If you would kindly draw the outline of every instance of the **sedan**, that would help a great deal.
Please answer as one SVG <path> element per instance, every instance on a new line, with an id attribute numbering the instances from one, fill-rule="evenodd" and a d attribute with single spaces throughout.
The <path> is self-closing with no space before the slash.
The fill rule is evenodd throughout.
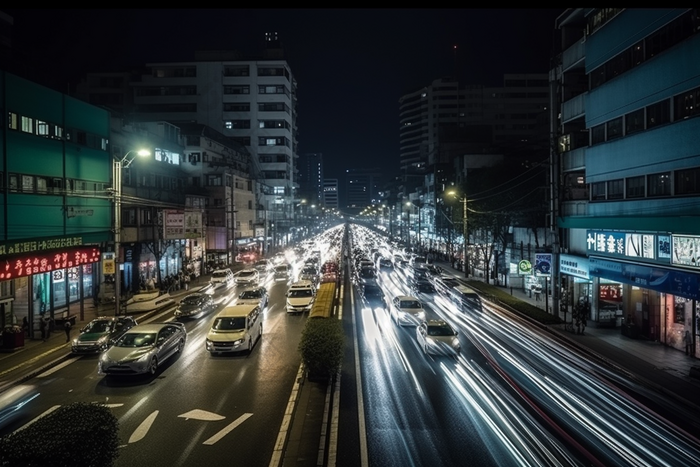
<path id="1" fill-rule="evenodd" d="M 384 294 L 382 290 L 378 285 L 372 284 L 365 284 L 360 287 L 360 292 L 367 305 L 374 310 L 379 308 L 385 310 L 387 306 L 386 301 Z"/>
<path id="2" fill-rule="evenodd" d="M 174 313 L 176 318 L 193 318 L 202 316 L 210 312 L 214 309 L 215 305 L 211 295 L 202 293 L 193 293 L 182 299 L 179 304 Z"/>
<path id="3" fill-rule="evenodd" d="M 100 353 L 107 349 L 125 332 L 137 324 L 136 320 L 129 316 L 123 316 L 121 317 L 98 317 L 89 322 L 85 327 L 80 330 L 80 335 L 72 341 L 71 351 L 75 354 Z"/>
<path id="4" fill-rule="evenodd" d="M 422 303 L 418 298 L 410 296 L 395 296 L 392 302 L 392 316 L 395 322 L 400 325 L 418 325 L 421 321 L 425 319 L 425 312 Z"/>
<path id="5" fill-rule="evenodd" d="M 179 322 L 169 322 L 138 325 L 130 329 L 117 340 L 112 347 L 101 355 L 98 366 L 98 373 L 108 375 L 120 375 L 155 374 L 158 366 L 172 356 L 180 353 L 184 347 L 187 336 L 184 324 Z"/>
<path id="6" fill-rule="evenodd" d="M 256 269 L 245 269 L 237 273 L 235 277 L 235 283 L 238 285 L 257 285 L 259 282 L 259 271 Z"/>
<path id="7" fill-rule="evenodd" d="M 240 293 L 236 302 L 236 305 L 259 305 L 261 309 L 264 309 L 267 305 L 269 301 L 268 290 L 264 287 L 257 288 L 246 290 Z"/>
<path id="8" fill-rule="evenodd" d="M 461 346 L 457 336 L 458 334 L 448 323 L 442 320 L 429 320 L 427 321 L 422 321 L 416 329 L 416 335 L 418 344 L 423 350 L 425 354 L 443 356 L 458 356 L 461 351 Z"/>
<path id="9" fill-rule="evenodd" d="M 424 279 L 420 280 L 417 280 L 412 283 L 411 286 L 412 291 L 417 294 L 435 294 L 436 290 L 435 286 L 430 282 Z"/>

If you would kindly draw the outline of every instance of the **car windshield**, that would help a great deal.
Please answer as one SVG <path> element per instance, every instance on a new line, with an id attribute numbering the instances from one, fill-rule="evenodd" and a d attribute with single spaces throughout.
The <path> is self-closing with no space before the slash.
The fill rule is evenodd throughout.
<path id="1" fill-rule="evenodd" d="M 406 308 L 410 309 L 421 308 L 421 306 L 420 302 L 413 300 L 403 300 L 399 303 L 400 308 Z"/>
<path id="2" fill-rule="evenodd" d="M 212 274 L 213 277 L 218 278 L 225 278 L 227 274 L 225 271 L 214 271 Z"/>
<path id="3" fill-rule="evenodd" d="M 360 273 L 360 276 L 366 278 L 375 277 L 376 275 L 374 270 L 369 268 L 363 268 Z"/>
<path id="4" fill-rule="evenodd" d="M 316 270 L 313 268 L 306 268 L 302 270 L 302 274 L 312 275 L 316 274 Z"/>
<path id="5" fill-rule="evenodd" d="M 309 289 L 293 289 L 289 291 L 289 297 L 292 298 L 297 298 L 310 297 L 313 295 L 311 290 Z"/>
<path id="6" fill-rule="evenodd" d="M 223 331 L 234 330 L 241 330 L 245 328 L 245 317 L 222 317 L 216 319 L 211 329 Z"/>
<path id="7" fill-rule="evenodd" d="M 454 331 L 450 326 L 446 325 L 429 325 L 428 328 L 428 335 L 433 336 L 454 336 Z"/>
<path id="8" fill-rule="evenodd" d="M 381 296 L 382 294 L 381 289 L 377 287 L 365 287 L 365 296 Z"/>
<path id="9" fill-rule="evenodd" d="M 242 292 L 239 296 L 239 298 L 244 299 L 253 299 L 260 298 L 262 294 L 259 290 L 250 290 Z"/>
<path id="10" fill-rule="evenodd" d="M 100 320 L 98 321 L 93 321 L 86 326 L 85 333 L 105 333 L 110 331 L 112 323 L 108 320 Z"/>
<path id="11" fill-rule="evenodd" d="M 253 276 L 255 273 L 255 271 L 241 271 L 239 274 L 239 276 L 244 277 Z"/>
<path id="12" fill-rule="evenodd" d="M 197 296 L 187 296 L 180 302 L 183 304 L 191 305 L 195 305 L 199 303 L 201 299 L 201 297 Z"/>
<path id="13" fill-rule="evenodd" d="M 287 272 L 287 266 L 278 266 L 275 268 L 276 272 Z"/>
<path id="14" fill-rule="evenodd" d="M 117 347 L 134 347 L 132 348 L 146 347 L 155 344 L 156 333 L 144 333 L 134 332 L 132 333 L 128 333 L 123 336 L 119 339 L 115 345 Z"/>

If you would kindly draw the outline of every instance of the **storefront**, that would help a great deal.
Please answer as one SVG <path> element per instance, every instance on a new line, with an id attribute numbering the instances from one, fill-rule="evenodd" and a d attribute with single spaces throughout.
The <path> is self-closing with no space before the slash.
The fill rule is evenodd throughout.
<path id="1" fill-rule="evenodd" d="M 29 331 L 29 337 L 38 337 L 41 317 L 49 317 L 53 320 L 60 319 L 75 315 L 79 317 L 83 310 L 80 304 L 83 299 L 94 297 L 93 285 L 97 280 L 97 265 L 100 259 L 99 247 L 82 246 L 55 250 L 37 250 L 24 254 L 3 256 L 5 267 L 0 273 L 3 295 L 0 301 L 0 318 L 2 327 L 12 324 L 21 325 L 26 320 Z"/>
<path id="2" fill-rule="evenodd" d="M 578 309 L 586 309 L 586 320 L 597 321 L 598 317 L 595 313 L 595 307 L 590 306 L 593 302 L 593 291 L 594 287 L 593 280 L 590 275 L 588 258 L 566 254 L 561 254 L 559 257 L 559 270 L 561 274 L 560 311 L 568 314 L 568 316 L 573 316 L 574 311 Z"/>

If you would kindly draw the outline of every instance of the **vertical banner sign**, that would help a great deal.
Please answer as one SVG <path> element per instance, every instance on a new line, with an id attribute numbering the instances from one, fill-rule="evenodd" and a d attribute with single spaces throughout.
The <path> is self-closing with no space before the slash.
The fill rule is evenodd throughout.
<path id="1" fill-rule="evenodd" d="M 539 253 L 535 255 L 536 259 L 535 266 L 535 275 L 540 276 L 551 276 L 552 262 L 552 253 Z"/>
<path id="2" fill-rule="evenodd" d="M 115 274 L 116 269 L 115 262 L 115 253 L 111 252 L 106 252 L 102 254 L 102 264 L 103 274 L 108 275 Z"/>
<path id="3" fill-rule="evenodd" d="M 185 238 L 185 215 L 183 211 L 171 210 L 164 210 L 164 216 L 165 218 L 163 224 L 164 231 L 163 238 L 166 240 L 172 240 Z"/>
<path id="4" fill-rule="evenodd" d="M 184 233 L 185 238 L 202 238 L 202 215 L 201 211 L 186 211 L 184 214 Z"/>

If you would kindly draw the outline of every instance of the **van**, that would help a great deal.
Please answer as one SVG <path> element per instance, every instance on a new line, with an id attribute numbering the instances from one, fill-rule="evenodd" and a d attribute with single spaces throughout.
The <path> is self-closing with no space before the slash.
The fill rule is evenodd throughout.
<path id="1" fill-rule="evenodd" d="M 462 311 L 472 310 L 482 312 L 482 306 L 480 297 L 475 290 L 463 285 L 455 285 L 450 291 L 450 299 L 457 305 L 459 310 Z"/>
<path id="2" fill-rule="evenodd" d="M 290 286 L 286 295 L 286 309 L 287 313 L 301 313 L 306 311 L 310 311 L 314 302 L 317 287 L 313 282 L 306 280 L 302 280 L 294 283 Z"/>
<path id="3" fill-rule="evenodd" d="M 234 282 L 234 275 L 230 268 L 226 268 L 224 269 L 218 269 L 213 271 L 210 279 L 210 283 L 215 287 L 222 285 L 225 285 L 225 287 L 230 287 Z"/>
<path id="4" fill-rule="evenodd" d="M 253 346 L 262 335 L 262 322 L 261 309 L 259 305 L 233 305 L 225 308 L 217 314 L 207 335 L 206 342 L 206 350 L 213 354 L 224 352 L 235 352 L 244 350 L 251 351 Z"/>

